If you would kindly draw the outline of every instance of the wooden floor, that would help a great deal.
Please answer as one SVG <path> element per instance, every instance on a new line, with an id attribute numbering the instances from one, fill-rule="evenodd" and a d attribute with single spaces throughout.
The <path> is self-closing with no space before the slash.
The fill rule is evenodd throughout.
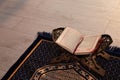
<path id="1" fill-rule="evenodd" d="M 66 26 L 74 28 L 81 32 L 82 34 L 91 35 L 103 34 L 106 33 L 111 35 L 114 41 L 112 45 L 119 46 L 120 46 L 120 0 L 0 0 L 0 78 L 2 78 L 2 77 L 10 67 L 22 54 L 29 46 L 36 37 L 37 35 L 36 33 L 39 31 L 44 31 L 51 32 L 53 28 L 61 27 L 65 27 Z"/>

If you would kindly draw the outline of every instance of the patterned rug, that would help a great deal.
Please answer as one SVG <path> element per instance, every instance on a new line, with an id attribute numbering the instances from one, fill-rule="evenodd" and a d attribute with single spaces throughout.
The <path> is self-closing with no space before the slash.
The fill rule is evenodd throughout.
<path id="1" fill-rule="evenodd" d="M 102 76 L 98 74 L 99 72 L 96 73 L 96 72 L 89 69 L 89 67 L 87 67 L 80 63 L 80 62 L 78 59 L 82 56 L 75 56 L 75 58 L 68 52 L 56 44 L 52 41 L 52 37 L 50 33 L 43 32 L 39 32 L 38 35 L 38 37 L 36 39 L 32 44 L 24 53 L 19 59 L 8 71 L 2 79 L 3 80 L 120 80 L 120 48 L 116 47 L 110 46 L 104 51 L 107 53 L 108 53 L 113 56 L 108 60 L 100 56 L 99 55 L 96 59 L 96 63 L 100 66 L 105 70 L 105 74 Z M 58 56 L 62 56 L 63 60 L 56 59 L 56 57 L 60 57 Z M 64 61 L 64 55 L 66 55 L 65 57 L 67 56 Z"/>

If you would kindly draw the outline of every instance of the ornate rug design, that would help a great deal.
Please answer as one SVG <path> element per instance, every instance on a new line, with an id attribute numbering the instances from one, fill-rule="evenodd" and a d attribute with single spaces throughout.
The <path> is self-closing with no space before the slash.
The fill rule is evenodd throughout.
<path id="1" fill-rule="evenodd" d="M 120 78 L 120 48 L 110 46 L 104 51 L 109 54 L 113 56 L 108 59 L 108 60 L 103 57 L 99 56 L 96 59 L 96 63 L 100 66 L 106 71 L 104 76 L 99 75 L 99 74 L 94 71 L 90 70 L 89 68 L 85 66 L 78 60 L 76 60 L 80 58 L 80 56 L 75 56 L 75 58 L 70 57 L 73 56 L 68 52 L 56 44 L 52 41 L 52 38 L 50 33 L 43 32 L 39 32 L 38 35 L 38 36 L 34 42 L 32 44 L 19 59 L 9 70 L 2 79 L 3 80 L 119 80 Z M 66 59 L 60 60 L 58 58 L 58 61 L 56 58 L 56 57 L 63 56 L 65 55 L 68 55 Z M 55 62 L 54 60 L 55 58 L 57 61 Z"/>

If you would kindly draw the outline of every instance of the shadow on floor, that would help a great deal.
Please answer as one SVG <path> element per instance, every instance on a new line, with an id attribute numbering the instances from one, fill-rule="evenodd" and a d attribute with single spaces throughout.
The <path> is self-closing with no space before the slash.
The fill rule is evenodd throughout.
<path id="1" fill-rule="evenodd" d="M 0 0 L 0 24 L 4 22 L 5 22 L 11 18 L 12 17 L 8 15 L 13 15 L 13 17 L 15 13 L 20 10 L 25 6 L 25 3 L 29 0 Z"/>

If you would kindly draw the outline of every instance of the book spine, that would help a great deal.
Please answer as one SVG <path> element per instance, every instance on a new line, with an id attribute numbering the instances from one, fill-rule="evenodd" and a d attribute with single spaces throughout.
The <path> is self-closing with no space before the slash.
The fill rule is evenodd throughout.
<path id="1" fill-rule="evenodd" d="M 74 55 L 76 51 L 81 42 L 83 41 L 84 37 L 81 37 L 79 42 L 75 48 L 73 52 Z"/>

